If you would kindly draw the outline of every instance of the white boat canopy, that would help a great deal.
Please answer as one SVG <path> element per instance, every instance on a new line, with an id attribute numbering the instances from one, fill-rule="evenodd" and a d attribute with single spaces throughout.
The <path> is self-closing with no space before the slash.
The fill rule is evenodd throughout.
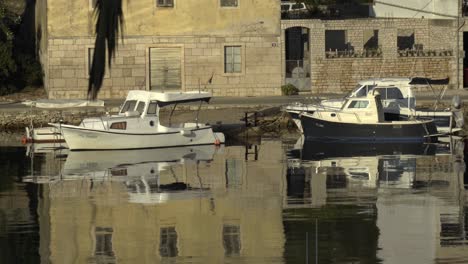
<path id="1" fill-rule="evenodd" d="M 28 106 L 39 108 L 50 109 L 63 109 L 67 108 L 88 107 L 104 107 L 104 100 L 93 100 L 71 99 L 41 99 L 36 101 L 26 101 L 21 103 Z"/>
<path id="2" fill-rule="evenodd" d="M 193 102 L 198 101 L 202 101 L 209 102 L 212 96 L 212 94 L 208 92 L 196 91 L 191 91 L 185 92 L 179 91 L 163 92 L 159 92 L 136 90 L 131 90 L 128 94 L 126 100 L 148 101 L 157 101 L 160 107 L 172 104 Z"/>

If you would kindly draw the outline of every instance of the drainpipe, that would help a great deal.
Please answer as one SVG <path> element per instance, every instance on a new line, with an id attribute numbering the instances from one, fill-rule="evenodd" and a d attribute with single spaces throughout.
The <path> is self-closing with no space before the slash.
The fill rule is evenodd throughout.
<path id="1" fill-rule="evenodd" d="M 463 15 L 462 6 L 462 1 L 464 0 L 460 0 L 458 1 L 459 11 L 459 15 L 457 19 L 457 56 L 456 54 L 457 62 L 457 82 L 458 90 L 460 87 L 460 49 L 459 51 L 460 45 L 460 31 L 463 26 L 464 28 L 465 22 L 465 20 L 463 20 L 463 22 L 460 26 L 460 19 Z M 463 86 L 462 89 L 464 88 Z"/>
<path id="2" fill-rule="evenodd" d="M 458 12 L 459 14 L 457 18 L 457 33 L 456 31 L 457 39 L 457 50 L 456 54 L 457 64 L 457 89 L 460 89 L 460 48 L 459 50 L 460 45 L 459 40 L 460 42 L 460 35 L 459 37 L 460 27 L 460 18 L 463 14 L 462 10 L 462 6 L 461 4 L 463 0 L 459 0 L 458 3 Z"/>

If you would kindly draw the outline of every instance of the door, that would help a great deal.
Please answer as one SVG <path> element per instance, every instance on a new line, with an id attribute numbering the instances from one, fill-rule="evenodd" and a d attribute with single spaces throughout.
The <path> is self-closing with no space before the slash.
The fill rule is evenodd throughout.
<path id="1" fill-rule="evenodd" d="M 178 90 L 182 89 L 181 72 L 181 47 L 169 47 L 167 48 L 150 48 L 150 67 L 150 90 L 164 91 L 169 90 Z"/>

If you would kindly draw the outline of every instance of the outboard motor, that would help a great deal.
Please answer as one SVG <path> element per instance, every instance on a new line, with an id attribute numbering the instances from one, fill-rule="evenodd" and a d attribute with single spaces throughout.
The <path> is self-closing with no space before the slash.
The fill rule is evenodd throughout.
<path id="1" fill-rule="evenodd" d="M 459 95 L 455 95 L 452 99 L 452 105 L 451 103 L 453 114 L 454 120 L 457 128 L 463 128 L 464 124 L 464 115 L 463 111 L 460 111 L 462 106 L 462 102 L 460 97 Z"/>
<path id="2" fill-rule="evenodd" d="M 461 108 L 462 104 L 462 103 L 461 99 L 459 95 L 455 95 L 452 99 L 452 108 L 455 109 L 459 110 Z"/>

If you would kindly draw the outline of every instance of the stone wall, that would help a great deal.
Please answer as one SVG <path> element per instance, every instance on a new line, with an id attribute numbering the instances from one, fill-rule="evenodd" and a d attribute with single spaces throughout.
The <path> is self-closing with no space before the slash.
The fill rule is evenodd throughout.
<path id="1" fill-rule="evenodd" d="M 356 85 L 358 81 L 371 78 L 396 77 L 420 77 L 443 78 L 447 78 L 450 71 L 450 58 L 397 58 L 393 59 L 371 58 L 362 58 L 356 59 L 339 58 L 335 59 L 319 59 L 313 64 L 312 73 L 312 91 L 315 93 L 342 93 L 350 91 Z"/>
<path id="2" fill-rule="evenodd" d="M 338 92 L 348 91 L 356 85 L 357 81 L 368 78 L 399 77 L 409 77 L 450 78 L 450 88 L 456 88 L 459 83 L 457 73 L 457 44 L 455 40 L 457 36 L 457 24 L 454 20 L 406 19 L 352 19 L 348 20 L 282 20 L 283 37 L 286 29 L 293 27 L 305 27 L 310 30 L 311 70 L 311 91 L 315 93 L 324 92 Z M 346 41 L 353 50 L 344 52 L 326 52 L 325 47 L 325 30 L 346 30 Z M 414 44 L 419 45 L 423 50 L 398 50 L 397 41 L 399 32 L 410 32 L 414 33 Z M 364 44 L 370 30 L 378 30 L 378 39 L 379 51 L 375 53 L 365 51 Z M 287 48 L 283 40 L 283 50 Z"/>
<path id="3" fill-rule="evenodd" d="M 197 37 L 192 36 L 182 37 L 125 37 L 124 44 L 120 43 L 112 68 L 105 76 L 103 86 L 99 94 L 99 98 L 124 98 L 128 91 L 134 89 L 149 90 L 149 49 L 153 47 L 182 47 L 182 86 L 184 90 L 196 90 L 201 89 L 210 91 L 217 96 L 244 96 L 279 95 L 281 83 L 281 52 L 278 44 L 281 40 L 276 36 L 240 36 L 218 37 L 209 36 Z M 48 53 L 48 76 L 46 76 L 47 89 L 49 98 L 86 98 L 88 82 L 88 50 L 93 47 L 94 40 L 90 38 L 57 38 L 49 40 Z M 242 72 L 235 74 L 224 74 L 224 45 L 240 45 L 242 50 Z M 213 76 L 211 84 L 207 82 Z"/>

